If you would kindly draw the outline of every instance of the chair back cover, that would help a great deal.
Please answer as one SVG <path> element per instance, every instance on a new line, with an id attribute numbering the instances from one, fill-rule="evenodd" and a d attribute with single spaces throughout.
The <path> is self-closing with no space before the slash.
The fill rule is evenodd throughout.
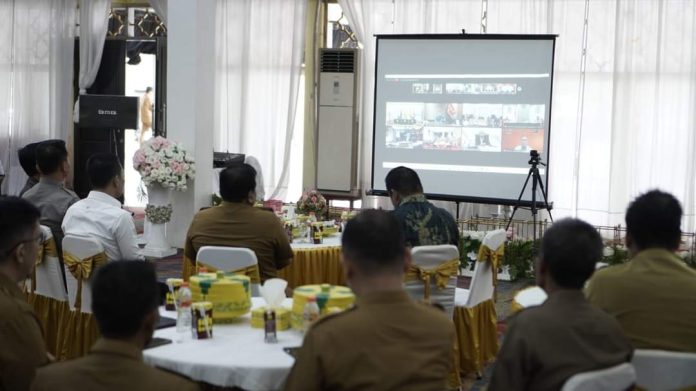
<path id="1" fill-rule="evenodd" d="M 639 349 L 635 350 L 632 362 L 637 374 L 637 385 L 642 388 L 652 391 L 661 391 L 682 389 L 696 386 L 696 353 L 675 352 L 659 350 Z"/>
<path id="2" fill-rule="evenodd" d="M 258 269 L 258 261 L 254 252 L 248 248 L 216 246 L 202 246 L 197 253 L 197 264 L 211 267 L 217 270 L 225 272 L 236 272 L 246 270 L 252 274 L 246 273 L 251 279 L 252 296 L 259 297 L 260 272 Z M 251 268 L 255 268 L 255 271 L 251 272 Z"/>
<path id="3" fill-rule="evenodd" d="M 67 296 L 66 289 L 57 252 L 55 241 L 51 229 L 43 225 L 41 227 L 44 239 L 35 268 L 35 294 L 45 296 L 60 301 L 67 301 Z"/>
<path id="4" fill-rule="evenodd" d="M 456 271 L 459 261 L 459 252 L 457 247 L 453 245 L 430 245 L 428 246 L 417 246 L 412 249 L 412 265 L 425 270 L 434 270 L 443 265 L 455 259 L 457 264 L 453 275 L 447 279 L 446 287 L 439 287 L 437 284 L 437 276 L 430 276 L 430 302 L 434 304 L 438 304 L 444 307 L 449 316 L 453 315 L 455 290 L 457 283 L 457 275 Z M 407 279 L 405 283 L 405 289 L 414 300 L 421 301 L 426 297 L 424 281 L 417 279 Z"/>
<path id="5" fill-rule="evenodd" d="M 629 363 L 622 363 L 622 364 L 605 369 L 577 374 L 568 379 L 564 384 L 561 391 L 621 391 L 629 389 L 636 381 L 636 373 L 633 366 Z"/>
<path id="6" fill-rule="evenodd" d="M 494 290 L 493 278 L 496 275 L 490 262 L 486 262 L 476 261 L 474 273 L 471 281 L 466 308 L 472 308 L 485 301 L 493 298 Z M 500 229 L 487 232 L 482 242 L 481 246 L 486 246 L 492 250 L 496 250 L 505 243 L 506 235 L 505 230 Z"/>
<path id="7" fill-rule="evenodd" d="M 103 246 L 96 239 L 89 237 L 70 235 L 66 235 L 63 240 L 62 244 L 62 248 L 65 260 L 67 253 L 81 260 L 86 259 L 104 254 Z M 93 266 L 92 273 L 88 279 L 83 281 L 81 291 L 80 312 L 91 313 L 91 292 L 90 281 L 93 277 L 97 268 Z M 67 263 L 64 265 L 69 301 L 71 309 L 75 309 L 78 289 L 78 281 L 70 271 Z"/>

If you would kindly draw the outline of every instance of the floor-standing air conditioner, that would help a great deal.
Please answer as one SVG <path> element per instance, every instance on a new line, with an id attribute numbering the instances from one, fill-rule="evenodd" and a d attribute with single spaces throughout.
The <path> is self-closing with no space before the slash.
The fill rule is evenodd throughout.
<path id="1" fill-rule="evenodd" d="M 320 58 L 318 124 L 316 150 L 317 162 L 316 178 L 317 188 L 326 195 L 340 196 L 344 195 L 350 198 L 359 196 L 357 185 L 358 133 L 359 65 L 359 49 L 321 49 Z"/>

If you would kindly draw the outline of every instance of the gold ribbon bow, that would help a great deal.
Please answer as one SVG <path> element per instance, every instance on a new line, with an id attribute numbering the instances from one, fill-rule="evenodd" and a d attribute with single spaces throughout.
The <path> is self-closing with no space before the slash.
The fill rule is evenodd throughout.
<path id="1" fill-rule="evenodd" d="M 485 245 L 481 245 L 479 251 L 477 258 L 478 262 L 490 262 L 492 269 L 493 287 L 497 286 L 497 279 L 498 269 L 502 263 L 504 255 L 504 244 L 502 244 L 495 250 L 493 250 L 489 247 Z"/>
<path id="2" fill-rule="evenodd" d="M 55 239 L 51 237 L 45 241 L 43 243 L 39 248 L 35 264 L 33 271 L 31 289 L 32 292 L 35 292 L 36 288 L 36 266 L 42 264 L 46 256 L 54 257 L 58 257 Z"/>
<path id="3" fill-rule="evenodd" d="M 79 311 L 81 307 L 82 284 L 84 279 L 88 279 L 92 274 L 93 270 L 95 270 L 106 262 L 107 258 L 104 252 L 82 259 L 81 259 L 66 251 L 63 251 L 64 262 L 70 272 L 75 278 L 77 281 L 77 292 L 75 304 L 75 308 Z"/>
<path id="4" fill-rule="evenodd" d="M 424 286 L 424 298 L 427 302 L 430 298 L 431 290 L 431 277 L 434 277 L 438 289 L 442 289 L 446 287 L 449 279 L 458 272 L 459 262 L 460 262 L 458 258 L 453 259 L 443 263 L 434 268 L 428 269 L 415 265 L 410 265 L 405 277 L 405 281 L 412 281 L 419 280 L 423 282 Z"/>

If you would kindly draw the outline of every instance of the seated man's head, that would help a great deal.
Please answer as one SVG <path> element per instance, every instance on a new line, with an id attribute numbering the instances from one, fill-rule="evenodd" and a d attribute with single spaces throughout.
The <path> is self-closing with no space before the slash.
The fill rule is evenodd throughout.
<path id="1" fill-rule="evenodd" d="M 220 172 L 220 193 L 223 200 L 228 202 L 239 203 L 249 203 L 253 205 L 256 199 L 256 171 L 251 165 L 244 163 L 236 163 L 229 166 Z"/>
<path id="2" fill-rule="evenodd" d="M 23 280 L 30 275 L 36 262 L 42 235 L 39 223 L 40 212 L 37 208 L 27 201 L 17 197 L 1 197 L 0 202 L 0 272 L 15 282 Z"/>
<path id="3" fill-rule="evenodd" d="M 37 167 L 36 154 L 36 150 L 39 143 L 31 143 L 18 150 L 18 159 L 21 166 L 27 175 L 27 176 L 37 178 L 38 180 L 39 174 Z"/>
<path id="4" fill-rule="evenodd" d="M 658 190 L 654 190 L 641 195 L 631 202 L 626 213 L 627 232 L 626 237 L 626 244 L 630 251 L 634 253 L 651 248 L 659 248 L 674 251 L 678 249 L 681 238 L 681 228 L 682 209 L 678 200 L 670 194 Z"/>
<path id="5" fill-rule="evenodd" d="M 406 246 L 405 238 L 398 220 L 391 214 L 381 210 L 366 210 L 357 215 L 346 224 L 342 237 L 342 253 L 344 270 L 348 283 L 357 295 L 369 289 L 380 288 L 387 290 L 398 288 L 402 283 L 403 274 L 410 264 L 410 253 Z"/>
<path id="6" fill-rule="evenodd" d="M 109 339 L 118 339 L 133 343 L 142 348 L 149 344 L 159 319 L 158 307 L 160 294 L 154 265 L 146 262 L 128 261 L 111 262 L 99 269 L 92 283 L 92 309 L 102 336 Z"/>
<path id="7" fill-rule="evenodd" d="M 386 176 L 385 181 L 386 189 L 394 206 L 399 206 L 403 198 L 411 195 L 423 193 L 423 188 L 418 175 L 414 170 L 403 166 L 399 166 L 391 170 Z"/>
<path id="8" fill-rule="evenodd" d="M 42 176 L 49 177 L 62 182 L 68 176 L 70 169 L 68 158 L 68 153 L 65 142 L 62 140 L 47 140 L 47 141 L 40 142 L 36 148 L 36 157 L 37 167 L 41 175 Z"/>
<path id="9" fill-rule="evenodd" d="M 569 289 L 580 290 L 593 273 L 597 263 L 602 257 L 602 241 L 596 229 L 589 224 L 581 220 L 568 218 L 555 222 L 546 232 L 542 240 L 540 256 L 535 269 L 537 282 L 545 291 L 550 292 L 561 289 Z"/>
<path id="10" fill-rule="evenodd" d="M 99 153 L 91 156 L 87 162 L 87 173 L 89 180 L 92 189 L 107 193 L 115 198 L 122 197 L 124 190 L 124 178 L 123 169 L 116 155 L 108 153 Z"/>

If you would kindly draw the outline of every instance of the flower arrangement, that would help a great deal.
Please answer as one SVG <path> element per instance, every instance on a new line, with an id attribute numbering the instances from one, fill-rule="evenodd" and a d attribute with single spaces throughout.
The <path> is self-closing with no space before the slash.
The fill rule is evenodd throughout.
<path id="1" fill-rule="evenodd" d="M 166 223 L 170 221 L 173 210 L 172 205 L 168 203 L 168 205 L 161 206 L 147 205 L 145 211 L 147 220 L 155 224 L 162 224 Z"/>
<path id="2" fill-rule="evenodd" d="M 303 193 L 300 199 L 298 200 L 296 209 L 301 213 L 306 214 L 313 212 L 319 216 L 325 214 L 328 209 L 328 204 L 325 198 L 316 190 L 311 190 Z"/>
<path id="3" fill-rule="evenodd" d="M 133 166 L 140 174 L 145 185 L 158 184 L 164 187 L 184 192 L 187 188 L 187 180 L 195 178 L 195 164 L 193 159 L 189 153 L 185 150 L 181 144 L 173 142 L 162 137 L 158 136 L 145 142 L 135 153 L 133 159 Z"/>

